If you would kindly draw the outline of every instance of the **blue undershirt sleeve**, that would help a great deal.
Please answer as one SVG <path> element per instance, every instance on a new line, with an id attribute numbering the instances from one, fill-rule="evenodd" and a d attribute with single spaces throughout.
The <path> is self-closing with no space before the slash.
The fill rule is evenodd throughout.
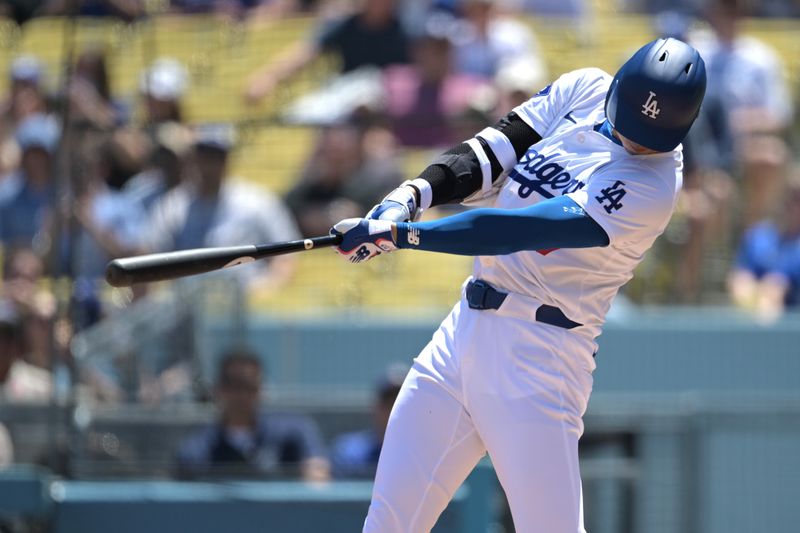
<path id="1" fill-rule="evenodd" d="M 569 197 L 561 196 L 519 209 L 503 209 L 487 208 L 475 209 L 456 215 L 426 222 L 397 224 L 397 244 L 399 248 L 409 248 L 460 255 L 476 256 L 505 255 L 521 251 L 560 248 L 606 247 L 610 242 L 607 233 Z"/>

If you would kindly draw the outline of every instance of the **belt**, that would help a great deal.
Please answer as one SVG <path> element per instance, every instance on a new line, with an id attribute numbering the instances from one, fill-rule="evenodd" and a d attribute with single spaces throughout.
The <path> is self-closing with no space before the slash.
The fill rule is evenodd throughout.
<path id="1" fill-rule="evenodd" d="M 467 283 L 466 290 L 466 298 L 470 308 L 480 310 L 493 309 L 498 310 L 510 294 L 495 289 L 483 280 L 472 280 Z M 557 307 L 542 304 L 536 310 L 534 316 L 535 320 L 539 322 L 566 329 L 572 329 L 583 325 L 571 320 Z"/>

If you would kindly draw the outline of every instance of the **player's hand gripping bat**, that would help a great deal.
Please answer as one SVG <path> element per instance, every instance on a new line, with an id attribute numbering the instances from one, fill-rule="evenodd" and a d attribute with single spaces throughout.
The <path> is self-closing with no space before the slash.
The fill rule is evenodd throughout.
<path id="1" fill-rule="evenodd" d="M 195 249 L 122 258 L 111 261 L 106 268 L 106 281 L 114 287 L 126 287 L 137 283 L 162 281 L 209 272 L 250 262 L 258 259 L 321 247 L 338 245 L 342 239 L 342 235 L 330 235 L 305 239 L 269 244 Z"/>

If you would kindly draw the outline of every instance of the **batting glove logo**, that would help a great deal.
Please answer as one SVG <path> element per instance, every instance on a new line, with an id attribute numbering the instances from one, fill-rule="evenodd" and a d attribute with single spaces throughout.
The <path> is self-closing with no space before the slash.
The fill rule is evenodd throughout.
<path id="1" fill-rule="evenodd" d="M 350 256 L 349 259 L 352 263 L 358 263 L 371 257 L 372 253 L 366 245 L 360 247 L 357 251 Z M 377 255 L 381 252 L 379 252 L 374 255 Z"/>
<path id="2" fill-rule="evenodd" d="M 391 231 L 392 223 L 388 221 L 360 219 L 355 218 L 341 221 L 330 230 L 332 234 L 342 235 L 343 239 L 336 251 L 352 263 L 360 263 L 368 260 L 384 252 L 390 252 L 398 248 L 392 239 Z"/>
<path id="3" fill-rule="evenodd" d="M 413 246 L 418 246 L 420 243 L 420 234 L 419 229 L 413 227 L 409 227 L 407 234 L 407 243 Z"/>

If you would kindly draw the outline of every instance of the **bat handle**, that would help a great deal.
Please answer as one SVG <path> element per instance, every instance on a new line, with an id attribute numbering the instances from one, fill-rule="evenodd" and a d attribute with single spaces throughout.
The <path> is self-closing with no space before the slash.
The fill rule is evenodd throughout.
<path id="1" fill-rule="evenodd" d="M 300 249 L 296 248 L 296 243 L 301 242 L 304 250 L 310 250 L 321 247 L 338 246 L 342 241 L 344 237 L 340 234 L 334 234 L 323 236 L 303 239 L 302 241 L 292 241 L 285 243 L 285 252 L 299 251 Z M 256 247 L 259 252 L 263 251 L 270 255 L 274 255 L 279 246 L 268 244 L 266 245 L 257 245 Z M 281 248 L 278 253 L 284 252 Z"/>

